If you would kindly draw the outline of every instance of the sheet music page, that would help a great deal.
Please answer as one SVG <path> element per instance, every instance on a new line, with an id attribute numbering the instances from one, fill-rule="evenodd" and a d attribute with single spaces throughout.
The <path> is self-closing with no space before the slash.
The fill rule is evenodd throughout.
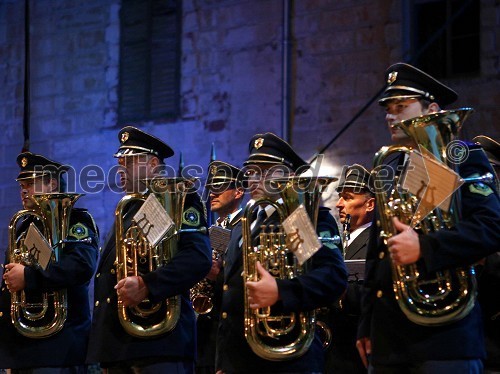
<path id="1" fill-rule="evenodd" d="M 36 262 L 41 266 L 45 271 L 51 259 L 52 253 L 52 249 L 50 245 L 43 235 L 40 232 L 34 223 L 31 223 L 29 227 L 25 238 L 24 243 L 28 251 L 29 255 L 31 261 Z"/>
<path id="2" fill-rule="evenodd" d="M 283 225 L 285 232 L 287 235 L 287 244 L 291 252 L 295 254 L 298 260 L 301 265 L 322 247 L 314 227 L 303 205 L 301 205 L 283 221 Z"/>
<path id="3" fill-rule="evenodd" d="M 209 235 L 211 246 L 213 251 L 219 254 L 225 253 L 227 249 L 229 242 L 231 234 L 231 230 L 222 228 L 223 227 L 213 225 L 209 229 Z"/>
<path id="4" fill-rule="evenodd" d="M 150 194 L 139 210 L 134 216 L 133 219 L 136 224 L 141 230 L 144 235 L 152 246 L 156 246 L 168 231 L 174 226 L 174 222 L 160 203 L 154 194 Z"/>
<path id="5" fill-rule="evenodd" d="M 451 198 L 454 192 L 460 187 L 463 182 L 458 174 L 448 167 L 440 162 L 436 160 L 434 156 L 424 149 L 424 154 L 414 151 L 411 152 L 409 158 L 409 166 L 406 170 L 403 176 L 403 188 L 416 196 L 419 202 L 417 210 L 413 218 L 411 226 L 414 226 L 428 215 L 430 212 L 438 207 L 446 211 L 450 209 Z"/>

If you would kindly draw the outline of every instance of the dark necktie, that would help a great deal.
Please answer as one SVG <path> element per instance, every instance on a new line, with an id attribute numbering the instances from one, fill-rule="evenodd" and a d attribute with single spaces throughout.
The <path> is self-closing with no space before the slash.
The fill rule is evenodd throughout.
<path id="1" fill-rule="evenodd" d="M 229 216 L 225 216 L 227 217 L 222 221 L 221 225 L 225 230 L 229 225 L 230 219 L 230 215 L 227 215 Z"/>

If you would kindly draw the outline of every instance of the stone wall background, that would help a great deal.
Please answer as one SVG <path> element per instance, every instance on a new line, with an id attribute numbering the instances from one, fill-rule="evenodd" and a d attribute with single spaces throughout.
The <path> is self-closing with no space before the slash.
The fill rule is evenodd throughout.
<path id="1" fill-rule="evenodd" d="M 206 167 L 209 160 L 211 143 L 215 144 L 217 158 L 238 165 L 246 158 L 249 138 L 256 133 L 270 131 L 281 134 L 281 96 L 282 0 L 185 0 L 183 12 L 182 65 L 181 90 L 182 114 L 177 120 L 166 123 L 139 123 L 135 125 L 164 139 L 177 153 L 168 163 L 176 169 L 182 151 L 186 165 L 196 164 Z M 124 124 L 117 123 L 119 48 L 119 0 L 40 0 L 31 2 L 31 151 L 73 165 L 78 176 L 86 165 L 97 165 L 104 171 L 90 185 L 95 191 L 82 198 L 79 205 L 89 208 L 100 227 L 103 239 L 112 224 L 114 209 L 120 195 L 112 191 L 104 177 L 117 161 L 111 157 L 118 147 L 117 132 Z M 402 31 L 401 0 L 301 0 L 296 2 L 294 23 L 296 42 L 294 115 L 291 143 L 303 158 L 309 159 L 331 139 L 383 86 L 383 74 L 387 66 L 402 59 Z M 10 218 L 21 207 L 16 178 L 18 170 L 14 160 L 22 148 L 24 41 L 24 1 L 2 0 L 0 4 L 0 118 L 4 135 L 0 137 L 0 165 L 3 171 L 0 177 L 0 248 L 6 249 L 7 229 Z M 500 4 L 494 0 L 481 0 L 481 74 L 478 78 L 458 79 L 446 81 L 462 95 L 456 106 L 473 106 L 477 111 L 465 125 L 463 137 L 469 139 L 483 132 L 499 139 L 499 40 Z M 337 176 L 343 165 L 357 162 L 369 167 L 374 153 L 382 146 L 389 143 L 382 110 L 374 103 L 325 153 L 323 172 Z M 326 205 L 334 207 L 336 196 L 331 193 L 326 197 Z"/>

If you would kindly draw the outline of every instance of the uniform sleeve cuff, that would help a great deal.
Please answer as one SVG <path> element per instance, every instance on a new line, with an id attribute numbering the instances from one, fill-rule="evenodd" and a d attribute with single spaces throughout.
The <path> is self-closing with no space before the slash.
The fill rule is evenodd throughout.
<path id="1" fill-rule="evenodd" d="M 24 267 L 25 288 L 27 290 L 34 290 L 38 289 L 39 282 L 37 282 L 38 275 L 38 271 L 31 267 L 27 266 Z"/>
<path id="2" fill-rule="evenodd" d="M 276 279 L 277 284 L 278 288 L 279 300 L 283 306 L 283 310 L 287 312 L 297 310 L 299 309 L 299 303 L 294 294 L 294 284 L 293 280 L 283 279 Z"/>
<path id="3" fill-rule="evenodd" d="M 436 262 L 434 258 L 435 250 L 439 245 L 437 240 L 428 235 L 419 235 L 419 240 L 421 255 L 421 259 L 424 263 L 428 271 L 434 271 L 435 265 Z"/>

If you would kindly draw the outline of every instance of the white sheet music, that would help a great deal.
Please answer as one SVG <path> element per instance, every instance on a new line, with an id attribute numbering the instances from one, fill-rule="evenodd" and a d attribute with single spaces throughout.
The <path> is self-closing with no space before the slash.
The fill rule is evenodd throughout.
<path id="1" fill-rule="evenodd" d="M 303 205 L 301 205 L 283 221 L 283 225 L 285 232 L 287 235 L 287 244 L 289 248 L 296 256 L 301 265 L 320 249 L 322 245 L 321 244 L 311 221 Z"/>
<path id="2" fill-rule="evenodd" d="M 156 246 L 167 232 L 174 226 L 174 222 L 160 203 L 154 194 L 150 194 L 137 213 L 134 215 L 133 219 L 137 226 L 140 228 L 144 235 L 152 246 Z"/>
<path id="3" fill-rule="evenodd" d="M 406 171 L 404 177 L 403 187 L 418 198 L 419 204 L 412 221 L 411 226 L 414 226 L 423 219 L 433 210 L 439 208 L 448 211 L 450 207 L 451 199 L 452 195 L 463 183 L 459 175 L 442 163 L 436 160 L 432 154 L 423 149 L 424 154 L 412 150 L 409 159 L 409 167 Z"/>
<path id="4" fill-rule="evenodd" d="M 52 249 L 50 245 L 35 225 L 34 223 L 31 223 L 29 227 L 24 241 L 24 245 L 26 246 L 31 261 L 39 263 L 45 271 L 51 259 L 52 253 Z"/>

